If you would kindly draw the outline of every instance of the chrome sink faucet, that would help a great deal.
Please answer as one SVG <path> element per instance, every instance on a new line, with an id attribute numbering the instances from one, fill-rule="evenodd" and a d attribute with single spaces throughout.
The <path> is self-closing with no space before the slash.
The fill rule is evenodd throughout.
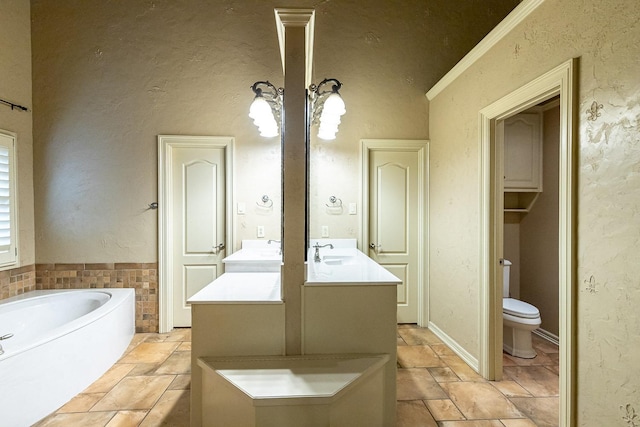
<path id="1" fill-rule="evenodd" d="M 327 247 L 327 246 L 331 249 L 333 249 L 334 248 L 332 244 L 319 245 L 319 243 L 317 243 L 312 247 L 315 249 L 314 256 L 314 262 L 319 262 L 321 261 L 319 253 L 319 249 L 322 248 Z"/>
<path id="2" fill-rule="evenodd" d="M 279 255 L 282 255 L 281 241 L 279 240 L 275 240 L 269 239 L 267 242 L 267 244 L 271 245 L 273 243 L 277 243 L 279 246 Z"/>

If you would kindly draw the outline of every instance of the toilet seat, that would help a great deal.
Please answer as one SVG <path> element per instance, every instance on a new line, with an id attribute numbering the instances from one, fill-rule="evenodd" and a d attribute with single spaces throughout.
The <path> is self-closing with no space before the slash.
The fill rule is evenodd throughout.
<path id="1" fill-rule="evenodd" d="M 526 302 L 511 298 L 503 298 L 503 313 L 516 317 L 527 319 L 536 319 L 540 317 L 539 310 L 534 306 Z"/>

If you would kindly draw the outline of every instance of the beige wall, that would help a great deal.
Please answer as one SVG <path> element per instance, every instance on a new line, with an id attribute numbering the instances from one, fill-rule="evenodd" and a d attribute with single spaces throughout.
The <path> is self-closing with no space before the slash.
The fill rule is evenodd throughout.
<path id="1" fill-rule="evenodd" d="M 236 217 L 237 240 L 255 238 L 257 225 L 264 225 L 267 238 L 280 238 L 280 140 L 260 138 L 247 114 L 252 95 L 249 86 L 256 81 L 268 79 L 279 87 L 283 81 L 273 10 L 284 3 L 269 0 L 176 2 L 165 0 L 151 2 L 57 1 L 32 1 L 34 85 L 35 190 L 38 262 L 148 262 L 157 260 L 157 213 L 145 208 L 157 199 L 157 157 L 156 138 L 158 134 L 232 135 L 236 139 L 235 201 L 246 203 L 248 214 Z M 320 225 L 329 225 L 331 237 L 355 237 L 358 233 L 360 215 L 328 215 L 323 206 L 333 194 L 347 203 L 359 201 L 358 143 L 361 138 L 425 138 L 428 133 L 426 91 L 517 4 L 517 0 L 452 5 L 446 0 L 401 2 L 375 1 L 365 4 L 355 0 L 324 2 L 306 0 L 293 2 L 296 7 L 316 7 L 315 82 L 334 76 L 344 83 L 342 93 L 348 108 L 336 140 L 326 145 L 312 140 L 311 183 L 311 237 L 319 237 Z M 255 210 L 255 204 L 264 193 L 276 201 L 272 214 Z"/>
<path id="2" fill-rule="evenodd" d="M 0 97 L 14 103 L 27 107 L 30 111 L 13 110 L 9 107 L 0 104 L 0 128 L 17 134 L 18 202 L 19 249 L 20 265 L 29 265 L 35 263 L 34 224 L 33 167 L 32 106 L 30 9 L 29 2 L 22 0 L 0 0 Z"/>
<path id="3" fill-rule="evenodd" d="M 558 185 L 559 145 L 560 127 L 559 123 L 560 115 L 559 108 L 554 108 L 545 112 L 543 116 L 543 190 L 529 213 L 522 220 L 520 224 L 520 299 L 536 306 L 540 310 L 542 322 L 541 328 L 559 337 L 559 283 L 558 244 L 559 222 Z"/>
<path id="4" fill-rule="evenodd" d="M 640 272 L 636 249 L 640 240 L 640 192 L 640 152 L 638 144 L 640 109 L 640 44 L 640 3 L 634 0 L 586 0 L 582 1 L 547 1 L 430 103 L 431 174 L 430 221 L 430 299 L 438 303 L 431 306 L 431 320 L 469 352 L 477 357 L 479 350 L 477 322 L 468 322 L 470 317 L 478 318 L 479 300 L 479 176 L 478 111 L 572 57 L 579 57 L 577 118 L 579 127 L 577 162 L 577 274 L 575 298 L 577 305 L 577 394 L 578 426 L 625 425 L 625 405 L 630 404 L 637 412 L 640 371 L 640 330 L 638 277 Z M 603 105 L 600 118 L 590 122 L 587 111 L 594 101 Z"/>

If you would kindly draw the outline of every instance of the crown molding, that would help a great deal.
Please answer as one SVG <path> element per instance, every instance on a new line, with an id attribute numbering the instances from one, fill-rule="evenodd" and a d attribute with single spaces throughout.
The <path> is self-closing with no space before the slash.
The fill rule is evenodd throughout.
<path id="1" fill-rule="evenodd" d="M 512 30 L 534 11 L 545 0 L 524 0 L 515 8 L 465 56 L 444 76 L 425 94 L 430 102 L 450 84 L 454 81 Z"/>

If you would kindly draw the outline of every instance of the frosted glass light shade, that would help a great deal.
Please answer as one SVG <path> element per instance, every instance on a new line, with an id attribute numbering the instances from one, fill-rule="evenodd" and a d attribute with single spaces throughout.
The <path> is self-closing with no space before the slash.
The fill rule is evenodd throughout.
<path id="1" fill-rule="evenodd" d="M 255 121 L 259 123 L 265 120 L 269 119 L 273 119 L 273 114 L 270 106 L 264 98 L 260 96 L 256 96 L 253 101 L 250 107 L 249 116 L 251 118 Z"/>
<path id="2" fill-rule="evenodd" d="M 346 114 L 346 107 L 344 101 L 338 93 L 332 93 L 326 100 L 324 104 L 323 111 L 323 116 L 325 113 L 333 116 L 340 116 Z"/>

